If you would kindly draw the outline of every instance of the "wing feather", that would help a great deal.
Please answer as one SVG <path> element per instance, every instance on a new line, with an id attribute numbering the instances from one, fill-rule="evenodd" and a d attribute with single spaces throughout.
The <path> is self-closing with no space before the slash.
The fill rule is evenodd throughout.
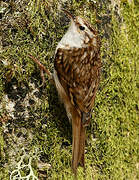
<path id="1" fill-rule="evenodd" d="M 91 110 L 94 103 L 94 101 L 99 82 L 100 72 L 101 63 L 99 55 L 99 47 L 97 52 L 93 47 L 88 46 L 90 47 L 80 48 L 64 49 L 58 48 L 55 57 L 54 66 L 58 76 L 59 80 L 65 91 L 69 97 L 72 103 L 73 104 L 79 109 L 83 112 L 87 113 Z"/>

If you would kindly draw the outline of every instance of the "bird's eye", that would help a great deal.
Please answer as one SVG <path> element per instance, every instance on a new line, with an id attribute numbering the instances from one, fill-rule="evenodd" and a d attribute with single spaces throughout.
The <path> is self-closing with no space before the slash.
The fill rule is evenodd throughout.
<path id="1" fill-rule="evenodd" d="M 79 26 L 79 29 L 83 31 L 85 30 L 85 27 L 83 26 Z"/>

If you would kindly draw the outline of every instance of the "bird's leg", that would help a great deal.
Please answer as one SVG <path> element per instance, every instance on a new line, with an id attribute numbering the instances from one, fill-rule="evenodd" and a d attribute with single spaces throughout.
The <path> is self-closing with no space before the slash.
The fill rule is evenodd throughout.
<path id="1" fill-rule="evenodd" d="M 53 82 L 53 78 L 51 73 L 48 69 L 47 70 L 43 64 L 41 64 L 39 60 L 31 55 L 32 54 L 27 55 L 38 65 L 40 69 L 40 73 L 42 80 L 42 85 L 44 85 L 45 81 L 44 72 L 47 74 L 50 81 L 51 82 Z"/>

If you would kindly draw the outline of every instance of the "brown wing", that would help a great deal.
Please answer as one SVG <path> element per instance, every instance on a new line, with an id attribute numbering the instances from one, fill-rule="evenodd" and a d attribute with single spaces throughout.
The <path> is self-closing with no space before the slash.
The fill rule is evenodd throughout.
<path id="1" fill-rule="evenodd" d="M 84 48 L 80 48 L 64 49 L 59 48 L 56 53 L 54 65 L 58 75 L 60 82 L 65 90 L 67 94 L 70 98 L 72 103 L 73 104 L 83 112 L 87 113 L 88 112 L 92 109 L 94 102 L 95 97 L 97 88 L 99 83 L 100 71 L 101 63 L 99 54 L 99 50 L 98 48 L 89 46 L 89 47 Z"/>

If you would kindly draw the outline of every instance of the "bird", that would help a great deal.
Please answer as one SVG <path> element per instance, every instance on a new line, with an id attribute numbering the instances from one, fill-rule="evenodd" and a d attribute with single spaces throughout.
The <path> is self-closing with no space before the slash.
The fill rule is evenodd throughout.
<path id="1" fill-rule="evenodd" d="M 61 100 L 63 102 L 68 118 L 72 125 L 72 169 L 74 174 L 77 175 L 77 169 L 79 165 L 85 168 L 85 144 L 86 138 L 85 136 L 86 132 L 86 128 L 90 123 L 91 115 L 95 100 L 97 90 L 99 85 L 100 79 L 101 66 L 102 66 L 100 54 L 100 39 L 97 31 L 85 18 L 78 16 L 74 17 L 71 13 L 64 9 L 64 13 L 70 18 L 70 24 L 68 29 L 58 44 L 55 51 L 54 64 L 54 69 L 52 74 L 36 59 L 30 56 L 39 66 L 41 70 L 41 75 L 44 80 L 43 71 L 47 73 L 49 77 L 53 80 Z"/>

